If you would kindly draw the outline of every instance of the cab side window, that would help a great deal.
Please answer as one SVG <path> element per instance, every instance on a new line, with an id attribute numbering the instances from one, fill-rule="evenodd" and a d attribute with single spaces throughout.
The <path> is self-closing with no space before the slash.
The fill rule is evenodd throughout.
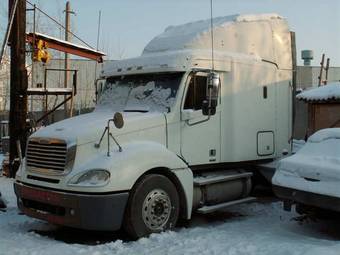
<path id="1" fill-rule="evenodd" d="M 204 76 L 195 75 L 191 77 L 188 88 L 184 105 L 184 109 L 189 109 L 198 110 L 202 109 L 202 103 L 206 98 L 206 94 L 207 78 L 208 77 Z"/>

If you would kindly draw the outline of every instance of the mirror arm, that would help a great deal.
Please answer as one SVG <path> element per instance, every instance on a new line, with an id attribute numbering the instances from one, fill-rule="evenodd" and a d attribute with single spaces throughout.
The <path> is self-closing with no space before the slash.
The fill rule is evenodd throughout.
<path id="1" fill-rule="evenodd" d="M 110 131 L 110 122 L 114 122 L 114 119 L 109 119 L 107 123 L 107 125 L 104 130 L 98 143 L 95 143 L 94 147 L 98 149 L 99 148 L 106 132 L 107 132 L 107 156 L 110 156 L 110 136 L 113 139 L 119 150 L 119 152 L 122 152 L 122 148 L 120 144 L 118 142 L 114 137 Z"/>
<path id="2" fill-rule="evenodd" d="M 197 122 L 191 123 L 190 124 L 190 120 L 186 120 L 186 124 L 189 126 L 193 126 L 199 124 L 209 121 L 211 116 L 210 115 L 210 111 L 209 114 L 207 118 L 203 120 Z"/>

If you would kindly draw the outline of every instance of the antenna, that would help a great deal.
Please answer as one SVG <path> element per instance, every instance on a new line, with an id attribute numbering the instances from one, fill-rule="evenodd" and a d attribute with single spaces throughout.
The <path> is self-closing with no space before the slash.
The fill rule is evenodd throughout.
<path id="1" fill-rule="evenodd" d="M 96 49 L 98 52 L 99 46 L 100 37 L 101 23 L 101 10 L 99 10 L 98 17 L 98 21 L 97 36 Z M 97 87 L 97 83 L 96 85 L 97 79 L 97 71 L 98 65 L 97 60 L 95 64 L 94 76 L 94 80 L 96 92 L 96 101 L 97 99 L 97 92 L 98 94 Z"/>
<path id="2" fill-rule="evenodd" d="M 96 49 L 98 52 L 99 44 L 100 35 L 101 23 L 101 10 L 99 10 L 98 23 L 97 38 Z"/>
<path id="3" fill-rule="evenodd" d="M 212 65 L 212 71 L 214 71 L 214 43 L 213 26 L 213 0 L 210 0 L 210 14 L 211 36 L 211 49 Z"/>

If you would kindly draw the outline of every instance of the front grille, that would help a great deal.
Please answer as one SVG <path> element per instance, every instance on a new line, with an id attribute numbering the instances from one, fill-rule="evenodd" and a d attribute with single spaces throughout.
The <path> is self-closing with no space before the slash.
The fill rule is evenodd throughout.
<path id="1" fill-rule="evenodd" d="M 53 170 L 63 172 L 65 168 L 67 157 L 67 143 L 61 140 L 51 139 L 52 140 L 44 139 L 30 139 L 28 142 L 26 158 L 28 167 Z"/>

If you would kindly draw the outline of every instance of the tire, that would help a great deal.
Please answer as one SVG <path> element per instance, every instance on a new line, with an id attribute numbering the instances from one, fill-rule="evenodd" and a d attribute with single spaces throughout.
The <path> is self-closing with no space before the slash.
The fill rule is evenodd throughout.
<path id="1" fill-rule="evenodd" d="M 136 239 L 147 236 L 153 233 L 157 233 L 174 228 L 176 225 L 179 215 L 179 209 L 180 205 L 179 200 L 179 196 L 175 186 L 168 178 L 162 175 L 155 174 L 151 174 L 144 177 L 135 185 L 129 198 L 124 218 L 123 227 L 126 232 L 131 238 Z"/>

